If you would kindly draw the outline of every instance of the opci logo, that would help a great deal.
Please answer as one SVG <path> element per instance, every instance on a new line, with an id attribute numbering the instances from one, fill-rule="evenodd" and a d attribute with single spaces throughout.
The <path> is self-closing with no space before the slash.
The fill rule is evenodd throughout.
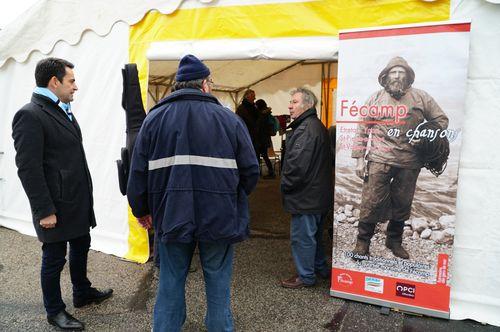
<path id="1" fill-rule="evenodd" d="M 409 298 L 415 298 L 416 288 L 416 286 L 414 285 L 402 283 L 397 282 L 399 283 L 396 283 L 396 295 L 399 296 Z"/>
<path id="2" fill-rule="evenodd" d="M 343 284 L 352 285 L 353 283 L 352 277 L 348 274 L 346 273 L 342 273 L 337 276 L 337 280 L 339 284 Z"/>

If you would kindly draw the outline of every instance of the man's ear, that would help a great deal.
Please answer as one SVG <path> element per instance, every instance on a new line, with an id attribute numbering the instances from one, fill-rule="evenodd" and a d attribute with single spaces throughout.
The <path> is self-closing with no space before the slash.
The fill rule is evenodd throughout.
<path id="1" fill-rule="evenodd" d="M 56 76 L 52 76 L 48 83 L 48 87 L 55 88 L 60 84 L 60 83 Z"/>
<path id="2" fill-rule="evenodd" d="M 202 85 L 202 90 L 204 93 L 208 93 L 210 92 L 208 84 L 209 84 L 207 80 L 203 80 Z"/>

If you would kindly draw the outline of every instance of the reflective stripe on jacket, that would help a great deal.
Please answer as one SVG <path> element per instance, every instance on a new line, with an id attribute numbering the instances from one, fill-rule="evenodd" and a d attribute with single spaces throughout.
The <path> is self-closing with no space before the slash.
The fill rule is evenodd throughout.
<path id="1" fill-rule="evenodd" d="M 137 139 L 132 159 L 127 194 L 133 214 L 138 218 L 151 213 L 156 232 L 163 242 L 191 242 L 195 240 L 207 242 L 223 242 L 232 243 L 244 240 L 249 234 L 249 216 L 247 195 L 255 188 L 259 175 L 259 169 L 252 143 L 245 125 L 234 113 L 220 105 L 215 97 L 194 89 L 182 89 L 173 93 L 163 100 L 150 111 L 143 124 Z"/>

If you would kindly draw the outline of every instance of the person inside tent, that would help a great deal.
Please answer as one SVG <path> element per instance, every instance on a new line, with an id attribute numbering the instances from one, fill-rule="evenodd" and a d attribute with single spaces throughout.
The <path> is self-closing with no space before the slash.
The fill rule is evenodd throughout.
<path id="1" fill-rule="evenodd" d="M 269 158 L 268 153 L 268 149 L 273 147 L 272 146 L 271 136 L 274 136 L 276 133 L 276 122 L 275 118 L 271 115 L 271 107 L 268 107 L 266 102 L 262 99 L 258 99 L 255 104 L 259 114 L 257 121 L 257 126 L 256 145 L 257 153 L 259 158 L 262 156 L 266 164 L 268 170 L 268 174 L 263 179 L 273 179 L 277 176 L 275 176 L 274 168 Z"/>

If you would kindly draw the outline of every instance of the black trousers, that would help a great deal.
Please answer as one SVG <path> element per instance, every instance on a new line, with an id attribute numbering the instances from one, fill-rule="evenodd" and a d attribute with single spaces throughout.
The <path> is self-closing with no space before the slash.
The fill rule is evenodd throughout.
<path id="1" fill-rule="evenodd" d="M 48 316 L 52 316 L 57 314 L 66 308 L 61 296 L 60 281 L 61 272 L 66 262 L 67 244 L 69 241 L 69 264 L 71 281 L 73 286 L 73 298 L 79 298 L 84 297 L 91 287 L 91 283 L 87 277 L 87 261 L 91 238 L 89 233 L 85 235 L 68 241 L 64 241 L 53 243 L 43 243 L 42 248 L 41 283 L 44 305 Z"/>
<path id="2" fill-rule="evenodd" d="M 268 173 L 270 176 L 274 176 L 274 169 L 272 164 L 270 160 L 268 155 L 268 151 L 267 147 L 263 148 L 260 148 L 258 151 L 258 161 L 261 155 L 262 156 L 266 164 L 266 166 L 268 169 Z"/>

